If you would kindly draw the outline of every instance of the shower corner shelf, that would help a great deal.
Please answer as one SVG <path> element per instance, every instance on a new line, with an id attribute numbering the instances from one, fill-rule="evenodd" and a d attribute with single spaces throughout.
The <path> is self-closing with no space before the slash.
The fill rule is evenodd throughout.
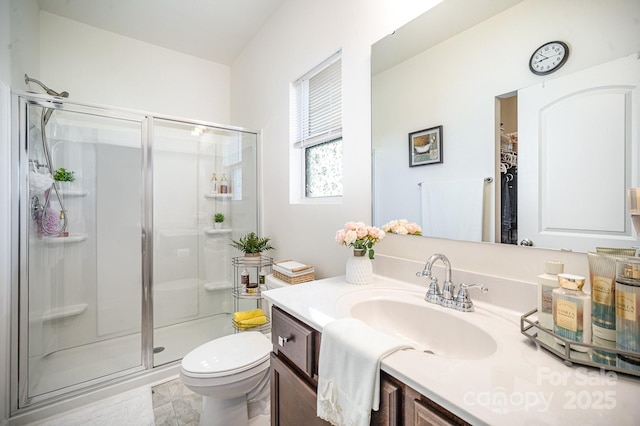
<path id="1" fill-rule="evenodd" d="M 204 196 L 205 198 L 210 199 L 231 199 L 232 195 L 231 193 L 205 193 Z"/>
<path id="2" fill-rule="evenodd" d="M 54 245 L 67 244 L 85 241 L 88 237 L 88 234 L 82 233 L 72 233 L 68 235 L 70 236 L 62 237 L 55 236 L 49 237 L 43 237 L 43 241 L 48 245 Z"/>
<path id="3" fill-rule="evenodd" d="M 88 305 L 85 303 L 80 303 L 82 304 L 70 305 L 56 308 L 46 311 L 42 314 L 42 320 L 46 322 L 79 315 L 86 311 Z"/>
<path id="4" fill-rule="evenodd" d="M 204 289 L 207 291 L 212 291 L 227 290 L 232 288 L 232 284 L 230 282 L 226 281 L 221 281 L 219 282 L 208 282 L 204 284 Z"/>
<path id="5" fill-rule="evenodd" d="M 205 227 L 203 231 L 207 235 L 211 236 L 212 235 L 229 234 L 233 231 L 230 228 L 216 229 L 212 227 Z"/>
<path id="6" fill-rule="evenodd" d="M 78 190 L 60 190 L 60 194 L 64 197 L 84 197 L 88 195 L 88 191 Z"/>

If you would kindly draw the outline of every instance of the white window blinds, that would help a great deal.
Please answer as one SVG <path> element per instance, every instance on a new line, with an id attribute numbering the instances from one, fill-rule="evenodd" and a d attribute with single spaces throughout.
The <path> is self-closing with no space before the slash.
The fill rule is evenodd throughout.
<path id="1" fill-rule="evenodd" d="M 291 138 L 296 147 L 301 148 L 308 147 L 336 139 L 341 137 L 342 127 L 341 59 L 341 52 L 337 52 L 333 56 L 293 83 L 291 89 Z"/>

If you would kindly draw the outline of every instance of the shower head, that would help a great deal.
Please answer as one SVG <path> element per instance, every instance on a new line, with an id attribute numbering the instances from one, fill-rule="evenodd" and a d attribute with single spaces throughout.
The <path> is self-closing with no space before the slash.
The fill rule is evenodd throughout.
<path id="1" fill-rule="evenodd" d="M 31 82 L 38 84 L 46 93 L 52 96 L 61 97 L 67 98 L 69 95 L 69 93 L 65 91 L 59 93 L 51 89 L 45 85 L 40 81 L 36 79 L 30 78 L 26 73 L 25 76 L 25 83 L 28 84 Z"/>

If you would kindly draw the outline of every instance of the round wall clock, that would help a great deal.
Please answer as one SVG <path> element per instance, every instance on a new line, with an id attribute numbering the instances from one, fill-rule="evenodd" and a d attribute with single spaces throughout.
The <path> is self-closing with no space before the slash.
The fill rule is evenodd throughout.
<path id="1" fill-rule="evenodd" d="M 569 48 L 567 44 L 561 41 L 553 41 L 544 44 L 534 51 L 529 62 L 529 68 L 531 72 L 537 75 L 546 75 L 554 72 L 564 65 L 568 58 L 569 54 Z"/>

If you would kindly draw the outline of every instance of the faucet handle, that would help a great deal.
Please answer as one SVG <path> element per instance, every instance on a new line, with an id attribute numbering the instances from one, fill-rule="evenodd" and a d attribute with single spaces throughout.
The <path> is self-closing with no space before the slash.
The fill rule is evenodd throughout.
<path id="1" fill-rule="evenodd" d="M 483 292 L 487 292 L 488 290 L 488 288 L 483 284 L 471 284 L 461 283 L 461 290 L 465 289 L 474 288 L 478 288 Z"/>
<path id="2" fill-rule="evenodd" d="M 482 284 L 471 284 L 461 283 L 459 292 L 455 300 L 455 305 L 456 310 L 465 312 L 469 312 L 474 310 L 473 303 L 468 294 L 468 289 L 473 288 L 478 288 L 483 292 L 487 292 L 488 288 Z"/>

